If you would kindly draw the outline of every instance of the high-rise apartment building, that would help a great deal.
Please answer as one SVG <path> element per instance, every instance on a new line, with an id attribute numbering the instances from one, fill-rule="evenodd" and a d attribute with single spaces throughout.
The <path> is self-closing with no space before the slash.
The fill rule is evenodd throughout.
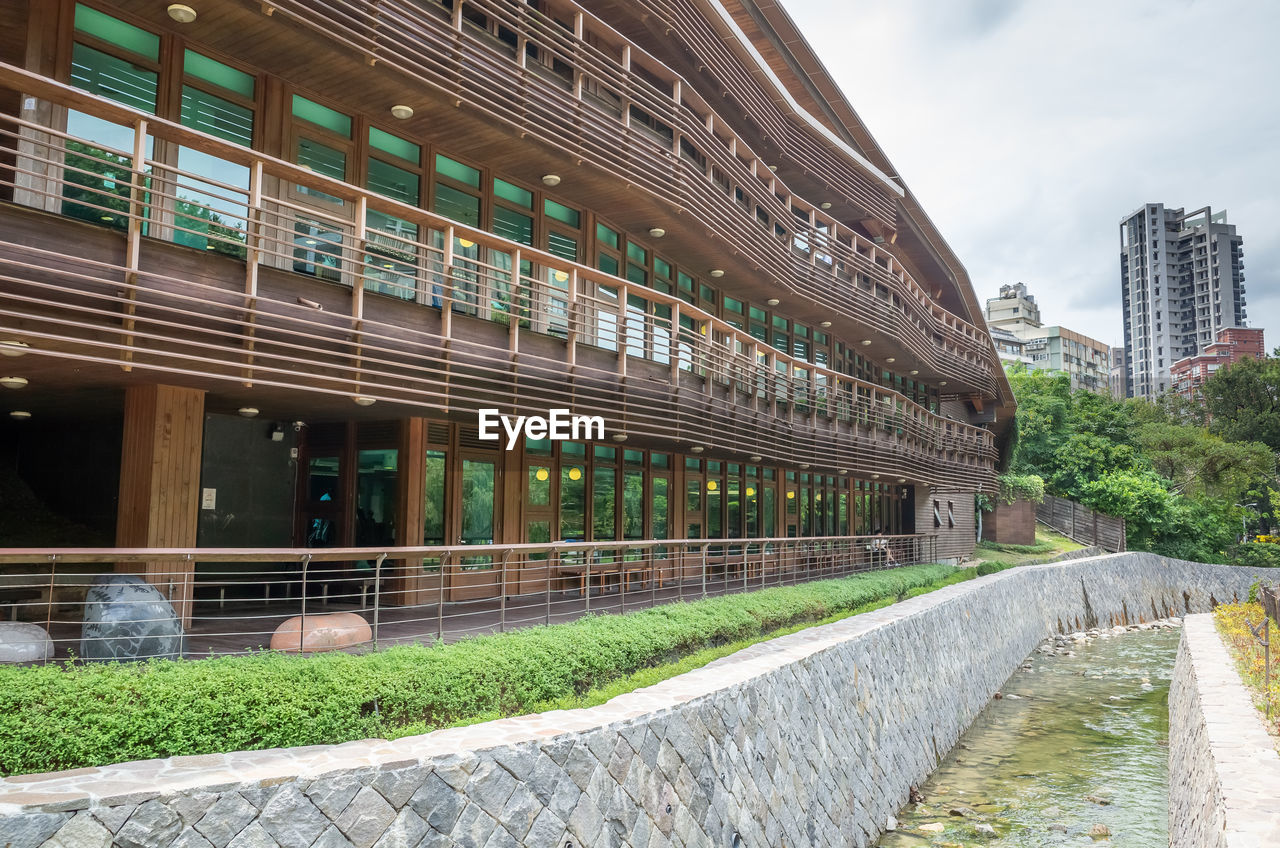
<path id="1" fill-rule="evenodd" d="M 1223 328 L 1246 326 L 1246 307 L 1241 238 L 1223 212 L 1213 213 L 1209 206 L 1187 213 L 1182 208 L 1170 209 L 1159 203 L 1149 203 L 1121 220 L 1121 275 L 1125 340 L 1128 356 L 1128 391 L 1131 396 L 1151 398 L 1174 387 L 1170 369 L 1176 361 L 1201 354 Z"/>

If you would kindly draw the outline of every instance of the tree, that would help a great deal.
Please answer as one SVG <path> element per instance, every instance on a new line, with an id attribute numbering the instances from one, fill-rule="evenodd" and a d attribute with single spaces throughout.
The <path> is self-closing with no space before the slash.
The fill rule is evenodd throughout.
<path id="1" fill-rule="evenodd" d="M 1249 489 L 1275 477 L 1276 458 L 1267 446 L 1256 442 L 1229 442 L 1198 427 L 1165 423 L 1148 423 L 1137 428 L 1137 440 L 1157 473 L 1170 480 L 1176 492 L 1191 495 L 1237 500 Z"/>
<path id="2" fill-rule="evenodd" d="M 1211 431 L 1229 441 L 1256 441 L 1264 444 L 1274 451 L 1280 451 L 1280 356 L 1258 360 L 1245 359 L 1220 369 L 1207 380 L 1201 390 L 1210 422 Z"/>

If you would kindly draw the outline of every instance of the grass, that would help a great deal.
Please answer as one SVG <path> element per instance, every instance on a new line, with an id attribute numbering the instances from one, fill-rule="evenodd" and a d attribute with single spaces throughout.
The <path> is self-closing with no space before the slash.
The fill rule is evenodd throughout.
<path id="1" fill-rule="evenodd" d="M 974 555 L 976 559 L 991 559 L 1009 562 L 1015 565 L 1033 564 L 1043 562 L 1060 554 L 1080 549 L 1084 546 L 1045 526 L 1037 523 L 1036 528 L 1036 545 L 1016 545 L 995 543 L 983 541 L 976 546 Z"/>
<path id="2" fill-rule="evenodd" d="M 507 716 L 592 705 L 696 668 L 758 642 L 870 610 L 1006 567 L 1011 563 L 983 563 L 975 568 L 922 565 L 656 607 L 620 615 L 592 615 L 570 622 L 466 639 L 453 644 L 407 645 L 361 655 L 335 653 L 303 658 L 273 652 L 195 660 L 50 665 L 28 667 L 0 666 L 0 774 L 7 775 L 101 765 L 139 759 L 344 742 L 368 738 L 395 738 Z"/>
<path id="3" fill-rule="evenodd" d="M 1215 624 L 1235 662 L 1243 683 L 1250 692 L 1261 714 L 1260 718 L 1280 750 L 1280 690 L 1274 654 L 1272 666 L 1272 718 L 1268 723 L 1265 719 L 1265 659 L 1264 650 L 1250 630 L 1250 625 L 1259 625 L 1266 616 L 1261 603 L 1247 602 L 1218 605 L 1213 612 Z M 1277 630 L 1273 621 L 1271 630 L 1273 640 Z"/>

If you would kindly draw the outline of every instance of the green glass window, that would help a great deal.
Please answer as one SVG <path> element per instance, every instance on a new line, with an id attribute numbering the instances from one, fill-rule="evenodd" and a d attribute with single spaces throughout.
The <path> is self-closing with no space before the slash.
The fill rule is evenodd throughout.
<path id="1" fill-rule="evenodd" d="M 615 249 L 619 247 L 619 234 L 611 229 L 601 224 L 597 224 L 596 229 L 596 237 L 598 241 L 610 247 Z"/>
<path id="2" fill-rule="evenodd" d="M 474 227 L 480 227 L 480 201 L 479 197 L 471 195 L 447 185 L 437 182 L 435 186 L 435 196 L 433 206 L 434 212 L 466 225 Z"/>
<path id="3" fill-rule="evenodd" d="M 301 96 L 294 94 L 292 101 L 292 113 L 295 117 L 331 131 L 346 138 L 351 138 L 352 119 L 348 116 Z"/>
<path id="4" fill-rule="evenodd" d="M 643 471 L 625 471 L 623 475 L 623 519 L 622 537 L 626 540 L 636 540 L 644 538 L 644 500 Z"/>
<path id="5" fill-rule="evenodd" d="M 652 534 L 653 539 L 667 539 L 669 532 L 669 489 L 670 481 L 664 477 L 653 477 L 652 482 L 651 510 Z"/>
<path id="6" fill-rule="evenodd" d="M 181 123 L 191 128 L 246 147 L 252 147 L 254 112 L 239 105 L 190 86 L 182 86 Z"/>
<path id="7" fill-rule="evenodd" d="M 424 545 L 443 545 L 445 541 L 445 453 L 437 451 L 427 451 L 425 472 L 426 476 L 424 528 Z"/>
<path id="8" fill-rule="evenodd" d="M 527 245 L 531 245 L 533 240 L 533 221 L 531 217 L 500 206 L 495 206 L 493 211 L 494 217 L 493 232 L 497 235 Z"/>
<path id="9" fill-rule="evenodd" d="M 569 541 L 581 541 L 585 539 L 585 503 L 586 479 L 583 467 L 575 465 L 568 465 L 561 468 L 560 495 L 560 538 Z"/>
<path id="10" fill-rule="evenodd" d="M 602 541 L 616 540 L 617 536 L 616 521 L 616 472 L 611 466 L 594 469 L 592 481 L 592 499 L 593 517 L 592 524 L 593 540 Z"/>
<path id="11" fill-rule="evenodd" d="M 551 483 L 550 478 L 550 468 L 543 466 L 529 466 L 526 499 L 526 506 L 546 506 L 550 504 Z"/>
<path id="12" fill-rule="evenodd" d="M 480 185 L 480 171 L 476 169 L 439 154 L 435 158 L 435 166 L 437 174 L 478 189 Z"/>
<path id="13" fill-rule="evenodd" d="M 617 259 L 612 256 L 605 254 L 599 255 L 597 266 L 600 271 L 613 276 L 617 276 L 619 272 L 619 264 Z"/>
<path id="14" fill-rule="evenodd" d="M 667 261 L 655 256 L 653 265 L 655 276 L 663 279 L 670 280 L 672 276 L 672 267 Z"/>
<path id="15" fill-rule="evenodd" d="M 550 456 L 552 453 L 553 444 L 551 440 L 547 439 L 526 439 L 525 446 L 526 453 L 542 456 Z"/>
<path id="16" fill-rule="evenodd" d="M 415 206 L 419 204 L 419 176 L 415 173 L 371 157 L 368 161 L 368 188 L 384 196 Z"/>
<path id="17" fill-rule="evenodd" d="M 593 447 L 593 456 L 598 460 L 613 462 L 617 460 L 617 449 L 612 447 L 597 445 Z"/>
<path id="18" fill-rule="evenodd" d="M 548 249 L 550 253 L 563 259 L 576 262 L 578 258 L 578 241 L 574 238 L 551 230 L 548 239 Z"/>
<path id="19" fill-rule="evenodd" d="M 255 95 L 256 81 L 253 76 L 189 49 L 184 52 L 184 70 L 186 74 L 252 100 Z"/>
<path id="20" fill-rule="evenodd" d="M 369 128 L 369 141 L 370 147 L 417 165 L 421 159 L 421 149 L 419 145 L 374 127 Z"/>
<path id="21" fill-rule="evenodd" d="M 355 542 L 357 546 L 383 546 L 395 544 L 395 520 L 398 486 L 398 451 L 394 449 L 358 451 L 357 474 Z"/>
<path id="22" fill-rule="evenodd" d="M 159 36 L 81 4 L 76 4 L 74 16 L 74 28 L 79 31 L 154 61 L 158 61 L 160 41 Z"/>
<path id="23" fill-rule="evenodd" d="M 345 179 L 346 171 L 346 156 L 344 152 L 305 138 L 301 138 L 298 143 L 298 152 L 297 159 L 298 163 L 319 174 L 339 180 Z"/>
<path id="24" fill-rule="evenodd" d="M 626 276 L 629 281 L 641 285 L 648 285 L 648 274 L 645 268 L 633 263 L 628 263 Z"/>
<path id="25" fill-rule="evenodd" d="M 654 453 L 650 455 L 651 467 L 657 469 L 665 469 L 670 467 L 670 455 L 663 453 Z"/>
<path id="26" fill-rule="evenodd" d="M 628 242 L 626 249 L 627 256 L 632 261 L 642 264 L 646 264 L 647 260 L 647 251 L 643 248 L 633 242 Z"/>
<path id="27" fill-rule="evenodd" d="M 581 216 L 580 212 L 549 199 L 544 199 L 544 212 L 546 216 L 565 224 L 575 229 L 581 227 Z"/>
<path id="28" fill-rule="evenodd" d="M 73 48 L 71 79 L 72 85 L 103 97 L 151 114 L 155 114 L 158 77 L 156 73 L 98 50 L 76 43 Z"/>
<path id="29" fill-rule="evenodd" d="M 523 188 L 500 179 L 494 178 L 494 192 L 495 196 L 527 209 L 533 209 L 533 193 Z"/>

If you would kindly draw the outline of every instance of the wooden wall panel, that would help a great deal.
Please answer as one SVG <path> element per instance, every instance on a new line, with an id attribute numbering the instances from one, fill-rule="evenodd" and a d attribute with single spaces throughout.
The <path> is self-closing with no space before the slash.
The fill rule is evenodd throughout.
<path id="1" fill-rule="evenodd" d="M 116 545 L 123 548 L 156 547 L 196 547 L 205 392 L 197 389 L 151 384 L 130 387 L 126 390 Z M 117 570 L 141 574 L 164 592 L 186 624 L 190 619 L 194 561 L 151 562 L 144 566 L 119 564 Z"/>

